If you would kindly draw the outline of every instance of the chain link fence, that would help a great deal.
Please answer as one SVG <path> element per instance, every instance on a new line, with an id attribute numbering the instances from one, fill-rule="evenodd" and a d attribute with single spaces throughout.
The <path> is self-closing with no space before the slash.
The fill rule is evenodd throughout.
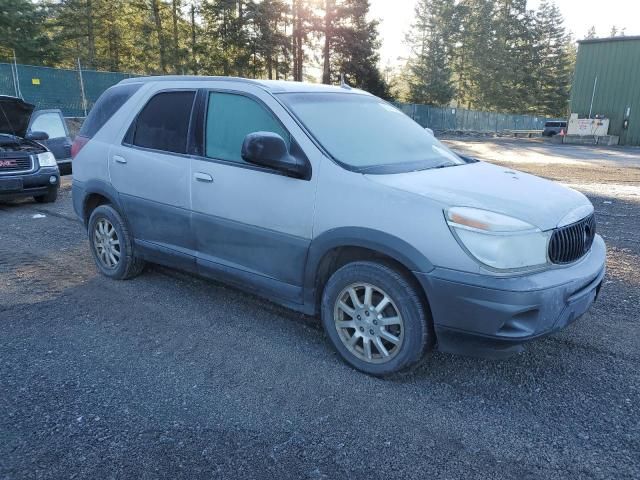
<path id="1" fill-rule="evenodd" d="M 40 109 L 51 108 L 60 108 L 66 117 L 84 117 L 98 98 L 106 89 L 124 79 L 136 75 L 123 73 L 95 71 L 81 69 L 63 69 L 7 63 L 0 63 L 0 94 L 20 96 Z M 512 130 L 540 130 L 544 129 L 545 118 L 526 115 L 515 115 L 476 111 L 458 108 L 441 108 L 424 105 L 395 103 L 402 111 L 423 126 L 438 131 L 466 131 L 496 133 Z"/>
<path id="2" fill-rule="evenodd" d="M 430 128 L 435 131 L 453 132 L 457 131 L 464 132 L 468 131 L 477 132 L 498 133 L 507 131 L 528 130 L 542 130 L 547 119 L 543 117 L 525 115 L 503 114 L 491 112 L 485 112 L 456 108 L 442 108 L 425 105 L 396 103 L 396 106 L 422 126 Z"/>
<path id="3" fill-rule="evenodd" d="M 124 79 L 135 76 L 131 74 L 85 70 L 81 69 L 63 69 L 7 63 L 0 63 L 0 94 L 23 97 L 26 101 L 35 105 L 37 109 L 60 108 L 66 117 L 84 117 L 98 98 L 106 89 Z"/>

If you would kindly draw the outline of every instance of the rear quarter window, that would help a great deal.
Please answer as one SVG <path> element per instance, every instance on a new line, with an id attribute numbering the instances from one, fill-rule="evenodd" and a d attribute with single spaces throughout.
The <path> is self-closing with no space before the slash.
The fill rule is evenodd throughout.
<path id="1" fill-rule="evenodd" d="M 126 102 L 143 84 L 133 84 L 117 85 L 108 89 L 102 94 L 94 105 L 79 131 L 79 135 L 88 138 L 92 138 L 102 127 Z"/>

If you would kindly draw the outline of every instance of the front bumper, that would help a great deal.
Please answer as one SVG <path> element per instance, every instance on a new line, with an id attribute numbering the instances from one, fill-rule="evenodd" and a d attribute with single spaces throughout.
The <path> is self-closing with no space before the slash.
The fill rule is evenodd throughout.
<path id="1" fill-rule="evenodd" d="M 416 273 L 428 297 L 433 317 L 438 346 L 441 351 L 496 358 L 509 356 L 522 351 L 524 343 L 562 329 L 584 314 L 594 302 L 600 289 L 605 273 L 606 249 L 603 239 L 596 235 L 591 251 L 582 259 L 573 265 L 517 277 L 501 277 L 473 274 L 438 268 L 429 273 Z"/>
<path id="2" fill-rule="evenodd" d="M 33 173 L 27 173 L 12 175 L 0 175 L 0 198 L 14 198 L 43 195 L 48 193 L 50 188 L 58 188 L 60 184 L 60 175 L 58 167 L 41 167 Z M 50 182 L 50 177 L 55 177 L 55 183 Z"/>

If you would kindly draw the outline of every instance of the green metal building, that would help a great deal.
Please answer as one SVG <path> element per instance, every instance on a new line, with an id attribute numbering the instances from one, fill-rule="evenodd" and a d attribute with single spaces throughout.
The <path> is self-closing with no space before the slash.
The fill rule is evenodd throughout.
<path id="1" fill-rule="evenodd" d="M 610 120 L 609 134 L 619 136 L 621 145 L 640 145 L 640 37 L 618 37 L 602 39 L 580 40 L 571 97 L 571 112 L 579 114 L 580 118 L 588 118 L 590 114 L 592 118 L 596 115 L 603 115 Z"/>

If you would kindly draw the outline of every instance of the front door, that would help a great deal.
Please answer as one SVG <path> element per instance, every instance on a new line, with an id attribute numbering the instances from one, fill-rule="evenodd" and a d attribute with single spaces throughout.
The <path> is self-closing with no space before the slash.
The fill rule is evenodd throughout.
<path id="1" fill-rule="evenodd" d="M 49 138 L 41 143 L 45 144 L 53 154 L 58 163 L 71 163 L 71 142 L 68 131 L 62 112 L 58 109 L 48 109 L 46 110 L 40 110 L 33 113 L 30 120 L 29 132 L 39 131 L 47 134 Z"/>
<path id="2" fill-rule="evenodd" d="M 290 146 L 295 142 L 288 127 L 275 115 L 270 106 L 282 108 L 268 95 L 257 89 L 251 96 L 245 92 L 211 91 L 203 96 L 204 136 L 203 156 L 191 159 L 193 223 L 198 252 L 197 264 L 202 273 L 234 279 L 244 285 L 286 300 L 299 301 L 301 297 L 305 262 L 312 234 L 315 191 L 315 174 L 308 180 L 295 179 L 269 169 L 248 164 L 241 157 L 241 147 L 246 134 L 262 131 L 278 133 Z"/>
<path id="3" fill-rule="evenodd" d="M 195 90 L 162 91 L 153 95 L 140 112 L 128 131 L 122 144 L 112 146 L 109 156 L 109 170 L 112 183 L 118 192 L 126 217 L 138 246 L 151 251 L 157 251 L 161 257 L 174 257 L 185 262 L 163 262 L 187 268 L 194 264 L 194 244 L 191 230 L 190 207 L 190 159 L 187 153 L 187 139 L 191 113 L 195 97 Z"/>

